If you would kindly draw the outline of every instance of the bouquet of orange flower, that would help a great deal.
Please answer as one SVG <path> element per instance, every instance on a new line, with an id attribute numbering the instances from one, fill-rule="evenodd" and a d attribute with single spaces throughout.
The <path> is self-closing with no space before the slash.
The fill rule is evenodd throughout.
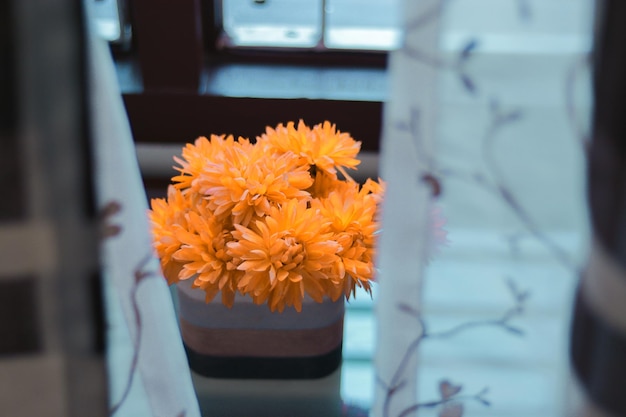
<path id="1" fill-rule="evenodd" d="M 166 199 L 152 199 L 149 215 L 153 226 L 154 246 L 160 259 L 165 276 L 170 284 L 193 278 L 193 287 L 204 290 L 208 303 L 219 293 L 224 304 L 231 307 L 237 293 L 250 296 L 256 304 L 266 303 L 272 311 L 282 311 L 289 305 L 300 311 L 305 294 L 320 303 L 325 296 L 335 301 L 342 297 L 350 298 L 358 286 L 370 293 L 374 270 L 375 241 L 379 225 L 377 216 L 383 190 L 381 183 L 369 179 L 363 184 L 356 183 L 345 170 L 357 168 L 360 143 L 328 121 L 311 127 L 301 122 L 269 128 L 253 143 L 247 139 L 224 135 L 199 138 L 183 148 L 181 158 L 175 157 L 179 174 L 173 177 Z"/>

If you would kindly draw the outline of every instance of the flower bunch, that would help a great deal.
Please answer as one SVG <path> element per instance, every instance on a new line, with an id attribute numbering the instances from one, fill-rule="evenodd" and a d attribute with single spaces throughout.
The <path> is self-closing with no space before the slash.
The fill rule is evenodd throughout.
<path id="1" fill-rule="evenodd" d="M 165 199 L 152 199 L 149 215 L 152 223 L 153 242 L 169 284 L 193 278 L 193 287 L 205 290 L 207 303 L 219 293 L 224 304 L 231 307 L 237 293 L 248 295 L 258 304 L 266 303 L 272 311 L 282 311 L 289 305 L 301 312 L 303 298 L 307 295 L 319 303 L 325 296 L 334 301 L 343 296 L 349 298 L 360 287 L 370 292 L 373 277 L 376 236 L 379 229 L 378 210 L 383 191 L 382 184 L 371 179 L 360 185 L 348 175 L 346 169 L 357 169 L 360 143 L 328 121 L 311 127 L 302 121 L 269 128 L 252 143 L 247 139 L 213 135 L 209 139 L 202 137 L 183 148 L 181 157 L 176 157 L 178 175 L 174 176 Z"/>

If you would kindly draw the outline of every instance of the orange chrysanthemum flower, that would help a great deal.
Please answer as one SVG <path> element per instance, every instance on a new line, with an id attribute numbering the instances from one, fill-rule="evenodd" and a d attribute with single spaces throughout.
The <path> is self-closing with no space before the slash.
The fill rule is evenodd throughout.
<path id="1" fill-rule="evenodd" d="M 338 179 L 335 175 L 332 175 L 325 171 L 321 170 L 315 170 L 315 179 L 313 184 L 308 190 L 313 198 L 323 198 L 327 197 L 330 193 L 346 183 L 342 180 Z"/>
<path id="2" fill-rule="evenodd" d="M 313 128 L 312 155 L 313 163 L 316 167 L 332 174 L 336 172 L 336 167 L 345 177 L 349 177 L 343 168 L 355 169 L 361 163 L 356 157 L 360 150 L 361 143 L 356 141 L 347 133 L 336 130 L 336 126 L 327 121 L 317 125 Z"/>
<path id="3" fill-rule="evenodd" d="M 301 119 L 296 129 L 294 122 L 290 122 L 285 126 L 280 124 L 274 129 L 268 127 L 263 135 L 257 139 L 259 144 L 269 151 L 274 151 L 279 153 L 292 152 L 300 158 L 302 163 L 312 166 L 319 170 L 323 170 L 335 177 L 338 169 L 345 177 L 350 178 L 344 168 L 355 169 L 361 163 L 356 157 L 360 149 L 361 143 L 356 141 L 347 133 L 338 131 L 334 125 L 327 121 L 310 129 Z"/>
<path id="4" fill-rule="evenodd" d="M 166 199 L 152 199 L 149 216 L 152 224 L 153 243 L 169 284 L 188 279 L 193 279 L 193 287 L 205 290 L 207 303 L 220 294 L 222 303 L 232 307 L 237 293 L 250 296 L 256 304 L 266 303 L 272 311 L 281 311 L 290 306 L 301 312 L 304 298 L 309 297 L 318 302 L 352 297 L 359 286 L 370 293 L 375 274 L 374 261 L 377 234 L 379 230 L 379 209 L 384 191 L 384 183 L 370 180 L 359 186 L 345 171 L 357 168 L 360 143 L 327 121 L 311 128 L 302 121 L 269 128 L 253 143 L 244 138 L 235 139 L 232 135 L 201 137 L 183 148 L 181 156 L 174 158 L 178 165 Z"/>
<path id="5" fill-rule="evenodd" d="M 333 301 L 344 295 L 348 298 L 355 293 L 357 286 L 363 288 L 371 294 L 371 281 L 374 277 L 374 258 L 375 236 L 379 226 L 375 219 L 377 208 L 377 201 L 369 192 L 360 190 L 357 183 L 343 183 L 341 187 L 331 192 L 328 197 L 313 202 L 313 207 L 318 207 L 322 215 L 331 221 L 330 225 L 334 238 L 339 244 L 341 248 L 338 254 L 338 260 L 333 269 L 335 275 L 340 278 L 343 286 L 327 287 L 327 291 Z"/>
<path id="6" fill-rule="evenodd" d="M 211 141 L 204 137 L 200 137 L 194 141 L 194 144 L 187 144 L 182 150 L 182 158 L 175 156 L 174 160 L 181 166 L 173 168 L 180 172 L 180 174 L 171 178 L 176 188 L 183 189 L 191 188 L 193 182 L 209 161 L 221 160 L 220 155 L 227 149 L 234 146 L 234 140 L 232 136 L 223 136 L 211 135 Z"/>
<path id="7" fill-rule="evenodd" d="M 181 246 L 171 257 L 182 264 L 182 268 L 179 273 L 179 279 L 187 279 L 195 277 L 193 287 L 205 289 L 207 302 L 212 300 L 221 291 L 222 302 L 229 307 L 233 305 L 238 281 L 242 274 L 237 270 L 232 258 L 226 251 L 227 244 L 232 238 L 230 231 L 214 216 L 204 207 L 197 211 L 188 212 L 188 225 L 187 229 L 177 228 L 175 232 L 176 238 L 181 242 Z M 203 207 L 200 202 L 199 207 Z"/>
<path id="8" fill-rule="evenodd" d="M 198 177 L 194 185 L 207 200 L 210 208 L 220 218 L 232 216 L 232 223 L 247 226 L 255 218 L 259 218 L 268 213 L 272 205 L 284 203 L 291 199 L 308 200 L 311 196 L 305 190 L 311 186 L 313 181 L 306 166 L 299 165 L 291 153 L 270 157 L 258 148 L 244 147 L 238 148 L 234 147 L 223 153 L 220 160 L 208 162 Z"/>
<path id="9" fill-rule="evenodd" d="M 149 218 L 152 224 L 153 245 L 160 260 L 164 275 L 170 285 L 179 281 L 178 274 L 183 265 L 173 259 L 173 254 L 180 248 L 181 243 L 176 236 L 176 229 L 187 229 L 186 213 L 190 210 L 191 206 L 187 199 L 181 192 L 170 185 L 168 189 L 167 199 L 158 198 L 150 200 L 152 209 L 149 213 Z"/>
<path id="10" fill-rule="evenodd" d="M 315 210 L 308 208 L 306 202 L 293 199 L 282 205 L 273 207 L 263 221 L 259 220 L 250 228 L 238 225 L 233 233 L 234 240 L 228 243 L 229 254 L 242 261 L 237 268 L 245 273 L 237 285 L 242 293 L 251 295 L 255 302 L 259 304 L 267 301 L 271 310 L 283 311 L 286 306 L 294 306 L 297 311 L 301 311 L 303 297 L 307 294 L 316 301 L 321 302 L 325 294 L 324 281 L 333 280 L 332 269 L 337 262 L 336 255 L 340 248 L 328 230 L 328 222 Z"/>

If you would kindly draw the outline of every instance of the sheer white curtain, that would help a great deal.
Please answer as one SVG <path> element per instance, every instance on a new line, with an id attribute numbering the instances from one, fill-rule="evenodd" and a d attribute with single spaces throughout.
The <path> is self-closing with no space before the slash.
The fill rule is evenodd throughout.
<path id="1" fill-rule="evenodd" d="M 528 416 L 563 417 L 576 397 L 569 391 L 569 330 L 574 291 L 586 259 L 589 236 L 585 190 L 586 180 L 584 142 L 589 130 L 590 99 L 588 55 L 592 42 L 593 0 L 438 0 L 414 2 L 407 0 L 404 7 L 405 42 L 391 57 L 391 96 L 386 106 L 381 175 L 389 182 L 385 205 L 380 261 L 380 287 L 377 309 L 378 326 L 376 416 Z M 428 257 L 428 223 L 433 206 L 439 207 L 446 219 L 449 243 L 433 257 Z"/>
<path id="2" fill-rule="evenodd" d="M 147 204 L 131 133 L 116 78 L 111 55 L 106 43 L 92 32 L 88 40 L 89 80 L 92 97 L 91 107 L 92 126 L 94 137 L 96 188 L 99 208 L 103 214 L 105 237 L 102 244 L 103 278 L 105 291 L 107 319 L 107 358 L 110 416 L 156 416 L 187 417 L 200 416 L 199 409 L 180 335 L 170 292 L 153 252 L 147 217 Z"/>

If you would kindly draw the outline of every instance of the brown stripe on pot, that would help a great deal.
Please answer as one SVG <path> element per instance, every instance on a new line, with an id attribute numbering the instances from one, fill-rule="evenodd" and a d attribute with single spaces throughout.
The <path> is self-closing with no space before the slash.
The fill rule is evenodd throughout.
<path id="1" fill-rule="evenodd" d="M 307 357 L 322 355 L 331 351 L 341 345 L 343 334 L 343 317 L 330 325 L 322 328 L 304 329 L 215 329 L 196 326 L 181 318 L 180 322 L 182 336 L 187 347 L 198 353 L 206 355 L 234 357 Z"/>

